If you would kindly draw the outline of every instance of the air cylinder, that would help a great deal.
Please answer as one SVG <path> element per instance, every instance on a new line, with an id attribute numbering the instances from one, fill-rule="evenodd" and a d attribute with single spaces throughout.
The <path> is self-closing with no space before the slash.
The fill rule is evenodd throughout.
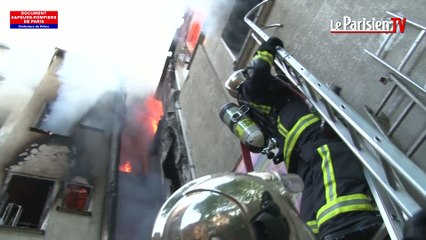
<path id="1" fill-rule="evenodd" d="M 247 114 L 249 107 L 245 105 L 239 106 L 234 103 L 226 103 L 222 108 L 219 115 L 223 123 L 225 123 L 232 132 L 238 137 L 240 141 L 250 149 L 250 151 L 257 153 L 262 151 L 265 146 L 265 138 L 263 133 L 260 128 Z"/>

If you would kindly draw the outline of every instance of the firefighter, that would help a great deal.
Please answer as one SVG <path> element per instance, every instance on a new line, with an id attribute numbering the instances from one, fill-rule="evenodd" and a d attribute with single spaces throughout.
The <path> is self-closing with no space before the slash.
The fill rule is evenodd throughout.
<path id="1" fill-rule="evenodd" d="M 339 137 L 329 137 L 322 132 L 320 119 L 294 90 L 277 80 L 271 72 L 277 48 L 284 46 L 279 38 L 271 37 L 258 48 L 250 64 L 244 69 L 238 70 L 231 75 L 226 84 L 230 94 L 237 98 L 240 104 L 247 104 L 253 109 L 250 113 L 255 122 L 262 122 L 265 134 L 277 139 L 279 151 L 275 162 L 284 161 L 289 173 L 296 173 L 303 179 L 305 186 L 301 203 L 300 216 L 316 235 L 318 239 L 368 239 L 372 237 L 382 222 L 369 193 L 369 188 L 363 174 L 362 165 L 344 142 Z"/>
<path id="2" fill-rule="evenodd" d="M 165 240 L 170 239 L 179 240 L 183 239 L 204 240 L 229 240 L 233 239 L 250 240 L 311 240 L 315 239 L 309 228 L 300 219 L 294 205 L 294 200 L 303 188 L 303 181 L 296 174 L 282 175 L 276 172 L 252 173 L 231 173 L 226 173 L 209 175 L 198 178 L 187 183 L 171 195 L 165 202 L 160 209 L 155 220 L 152 233 L 152 240 Z"/>

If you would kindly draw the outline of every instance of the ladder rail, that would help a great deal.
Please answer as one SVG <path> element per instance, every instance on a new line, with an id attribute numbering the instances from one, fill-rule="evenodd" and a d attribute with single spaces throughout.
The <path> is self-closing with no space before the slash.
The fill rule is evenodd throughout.
<path id="1" fill-rule="evenodd" d="M 387 198 L 382 195 L 386 194 L 384 193 L 379 189 L 381 188 L 376 188 L 376 184 L 374 184 L 375 178 L 368 173 L 370 172 L 366 172 L 365 177 L 366 175 L 366 179 L 370 186 L 374 199 L 376 199 L 376 203 L 381 213 L 386 215 L 386 217 L 383 217 L 383 221 L 385 222 L 385 226 L 391 226 L 386 229 L 388 234 L 391 239 L 402 239 L 402 226 L 398 225 L 397 222 L 393 221 L 392 220 L 396 214 L 395 213 L 392 208 L 385 207 L 391 204 L 392 204 Z"/>
<path id="2" fill-rule="evenodd" d="M 372 126 L 329 88 L 321 82 L 283 48 L 279 48 L 275 62 L 276 66 L 280 68 L 295 86 L 303 93 L 318 112 L 330 125 L 342 139 L 358 157 L 362 163 L 375 179 L 387 192 L 392 199 L 403 211 L 409 217 L 422 208 L 414 199 L 410 194 L 402 189 L 402 191 L 391 186 L 380 164 L 382 160 L 389 164 L 406 183 L 417 192 L 416 194 L 422 198 L 422 202 L 426 202 L 426 174 L 416 165 L 389 140 L 387 136 Z M 263 42 L 270 38 L 267 34 L 247 17 L 258 8 L 269 0 L 264 0 L 247 13 L 244 19 L 258 39 Z M 359 140 L 362 140 L 364 145 L 362 147 L 355 143 Z M 394 71 L 395 74 L 405 79 L 398 71 Z M 348 127 L 353 130 L 357 134 L 350 134 Z M 330 106 L 333 111 L 326 110 Z M 334 117 L 338 114 L 339 118 Z"/>

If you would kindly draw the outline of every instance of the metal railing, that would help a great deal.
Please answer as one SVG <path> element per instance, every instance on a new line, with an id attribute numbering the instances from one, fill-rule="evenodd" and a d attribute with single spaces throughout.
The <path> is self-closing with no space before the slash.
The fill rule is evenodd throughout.
<path id="1" fill-rule="evenodd" d="M 369 123 L 331 89 L 319 80 L 284 49 L 280 47 L 274 63 L 302 93 L 321 116 L 336 132 L 355 154 L 365 167 L 365 174 L 385 223 L 388 234 L 393 239 L 400 239 L 402 235 L 402 229 L 404 222 L 403 215 L 410 217 L 418 211 L 426 207 L 426 173 L 421 169 L 405 154 L 389 140 L 388 136 Z M 247 13 L 244 19 L 251 29 L 257 40 L 261 42 L 267 41 L 269 37 L 264 31 L 253 22 L 248 17 L 269 0 L 264 0 Z M 388 167 L 403 180 L 404 185 L 394 184 L 393 175 L 389 174 Z M 406 187 L 411 190 L 407 192 Z"/>

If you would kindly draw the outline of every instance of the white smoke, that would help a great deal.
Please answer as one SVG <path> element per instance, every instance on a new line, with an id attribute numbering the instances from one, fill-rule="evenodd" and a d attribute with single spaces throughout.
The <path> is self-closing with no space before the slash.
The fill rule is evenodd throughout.
<path id="1" fill-rule="evenodd" d="M 8 44 L 9 50 L 0 51 L 0 74 L 2 81 L 0 81 L 0 127 L 11 112 L 16 109 L 23 109 L 35 89 L 46 72 L 48 66 L 54 49 L 39 47 L 34 47 L 18 46 L 14 44 Z"/>
<path id="2" fill-rule="evenodd" d="M 185 8 L 193 11 L 200 12 L 204 16 L 202 29 L 204 34 L 208 37 L 209 34 L 214 33 L 216 28 L 220 23 L 224 21 L 223 18 L 224 18 L 223 14 L 226 14 L 226 12 L 231 10 L 234 4 L 234 1 L 224 0 L 185 0 Z"/>
<path id="3" fill-rule="evenodd" d="M 74 52 L 67 53 L 61 68 L 58 72 L 58 76 L 61 83 L 58 92 L 58 96 L 52 105 L 49 120 L 41 127 L 55 133 L 66 134 L 73 127 L 74 123 L 81 119 L 103 94 L 107 92 L 120 90 L 120 81 L 123 77 L 119 70 L 113 63 L 109 62 L 105 59 L 101 58 L 95 54 Z"/>
<path id="4" fill-rule="evenodd" d="M 61 95 L 58 99 L 64 103 L 75 105 L 64 108 L 73 109 L 88 108 L 106 87 L 104 83 L 98 78 L 110 79 L 115 76 L 121 79 L 114 79 L 122 82 L 124 88 L 128 93 L 129 98 L 143 96 L 154 92 L 159 80 L 168 50 L 176 30 L 182 22 L 182 17 L 187 9 L 201 10 L 207 17 L 202 25 L 205 32 L 211 29 L 216 23 L 216 17 L 221 17 L 218 13 L 211 10 L 230 6 L 227 0 L 214 1 L 210 0 L 190 0 L 151 2 L 148 7 L 139 1 L 129 0 L 119 1 L 68 1 L 52 2 L 42 6 L 34 1 L 24 0 L 19 2 L 1 2 L 0 18 L 7 19 L 10 10 L 23 9 L 40 9 L 58 10 L 59 22 L 58 29 L 34 31 L 10 29 L 5 25 L 0 26 L 0 41 L 6 43 L 13 43 L 19 46 L 36 46 L 43 50 L 48 60 L 41 61 L 38 56 L 24 49 L 16 58 L 22 62 L 12 61 L 8 62 L 19 70 L 15 73 L 23 75 L 12 79 L 20 79 L 20 85 L 26 85 L 23 89 L 30 89 L 37 85 L 46 70 L 55 46 L 67 51 L 65 62 L 61 71 Z M 75 120 L 78 116 L 67 116 Z M 26 91 L 27 95 L 31 95 L 32 91 Z M 61 111 L 56 115 L 60 115 L 65 112 Z M 88 93 L 85 89 L 89 90 L 93 93 Z M 60 109 L 58 102 L 56 109 Z M 81 92 L 76 88 L 82 88 Z M 64 116 L 72 114 L 68 112 Z M 37 75 L 32 73 L 38 71 Z"/>
<path id="5" fill-rule="evenodd" d="M 55 125 L 65 128 L 70 125 L 92 106 L 103 92 L 116 88 L 119 81 L 129 98 L 143 96 L 154 92 L 159 81 L 167 52 L 179 23 L 182 19 L 184 7 L 180 2 L 169 0 L 160 3 L 154 2 L 146 6 L 138 1 L 127 0 L 121 1 L 62 1 L 41 6 L 29 1 L 24 0 L 19 2 L 1 2 L 0 19 L 9 19 L 9 10 L 24 9 L 42 9 L 58 10 L 59 20 L 58 29 L 34 31 L 10 29 L 6 26 L 0 26 L 0 42 L 8 44 L 13 43 L 19 46 L 38 46 L 44 49 L 44 53 L 48 55 L 48 61 L 42 61 L 34 54 L 29 51 L 21 51 L 16 58 L 21 61 L 8 61 L 9 65 L 15 66 L 15 73 L 23 76 L 9 78 L 14 80 L 14 86 L 19 81 L 23 91 L 29 96 L 33 93 L 27 90 L 36 86 L 46 71 L 55 47 L 59 47 L 67 52 L 62 68 L 59 73 L 61 84 L 58 98 L 55 103 L 50 122 L 55 130 Z M 9 99 L 3 103 L 14 101 Z M 5 89 L 5 83 L 0 89 Z M 34 75 L 34 71 L 41 72 Z"/>

